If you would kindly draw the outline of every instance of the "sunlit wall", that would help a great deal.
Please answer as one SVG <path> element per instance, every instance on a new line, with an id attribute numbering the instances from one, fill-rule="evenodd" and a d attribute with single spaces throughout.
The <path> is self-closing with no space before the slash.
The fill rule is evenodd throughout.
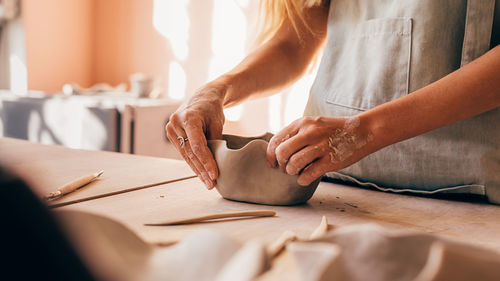
<path id="1" fill-rule="evenodd" d="M 187 99 L 200 84 L 190 86 L 189 82 L 200 79 L 190 79 L 198 75 L 206 77 L 205 82 L 215 78 L 232 68 L 247 54 L 256 33 L 258 1 L 242 0 L 184 0 L 176 1 L 154 0 L 154 13 L 153 22 L 154 26 L 166 39 L 173 55 L 168 64 L 167 96 L 176 99 Z M 225 131 L 229 132 L 249 135 L 262 133 L 266 131 L 278 131 L 285 125 L 301 116 L 312 79 L 311 73 L 293 87 L 282 94 L 258 101 L 253 101 L 225 110 L 225 114 L 227 121 Z M 192 9 L 196 6 L 202 11 L 202 15 L 194 15 Z M 195 58 L 199 61 L 188 59 Z"/>
<path id="2" fill-rule="evenodd" d="M 78 82 L 85 86 L 103 82 L 113 85 L 129 81 L 130 74 L 139 72 L 153 76 L 166 97 L 181 100 L 186 99 L 205 83 L 235 66 L 248 52 L 255 34 L 259 0 L 253 0 L 51 0 L 50 8 L 34 0 L 26 0 L 24 13 L 27 33 L 27 53 L 28 85 L 30 89 L 43 90 L 51 92 L 59 91 L 64 83 Z M 228 132 L 249 135 L 278 130 L 301 115 L 308 94 L 312 76 L 308 75 L 283 95 L 274 96 L 268 99 L 248 102 L 241 106 L 226 110 L 227 123 L 224 129 Z"/>

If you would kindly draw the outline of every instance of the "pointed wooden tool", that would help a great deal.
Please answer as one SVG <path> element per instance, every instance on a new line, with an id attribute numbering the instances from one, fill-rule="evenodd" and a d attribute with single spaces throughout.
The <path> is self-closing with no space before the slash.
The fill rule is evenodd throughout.
<path id="1" fill-rule="evenodd" d="M 272 211 L 264 210 L 258 211 L 251 211 L 233 212 L 213 214 L 203 216 L 186 218 L 167 221 L 162 222 L 158 223 L 148 223 L 143 225 L 150 226 L 165 226 L 170 225 L 189 224 L 202 222 L 220 219 L 232 218 L 245 217 L 271 217 L 276 215 L 276 212 Z"/>

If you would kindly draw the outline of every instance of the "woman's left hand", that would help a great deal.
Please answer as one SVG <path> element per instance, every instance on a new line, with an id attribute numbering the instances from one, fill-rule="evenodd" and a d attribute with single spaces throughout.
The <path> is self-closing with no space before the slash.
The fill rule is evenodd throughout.
<path id="1" fill-rule="evenodd" d="M 347 118 L 321 117 L 303 117 L 293 122 L 273 137 L 269 143 L 266 155 L 267 160 L 270 167 L 274 167 L 278 164 L 281 171 L 285 172 L 291 175 L 299 175 L 297 182 L 302 186 L 306 186 L 325 173 L 338 170 L 346 167 L 358 161 L 372 152 L 368 144 L 373 141 L 373 136 L 366 125 L 361 123 L 360 118 L 356 116 Z"/>

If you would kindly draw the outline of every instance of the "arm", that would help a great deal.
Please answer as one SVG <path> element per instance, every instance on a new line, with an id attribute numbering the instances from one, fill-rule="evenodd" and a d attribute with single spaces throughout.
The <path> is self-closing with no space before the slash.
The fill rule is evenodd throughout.
<path id="1" fill-rule="evenodd" d="M 224 107 L 228 107 L 236 105 L 249 98 L 261 97 L 274 94 L 291 85 L 305 73 L 314 57 L 326 38 L 326 27 L 328 14 L 328 10 L 321 6 L 316 6 L 305 11 L 306 20 L 315 34 L 311 33 L 298 21 L 298 29 L 302 37 L 300 40 L 289 20 L 286 20 L 276 33 L 277 34 L 262 46 L 249 55 L 238 65 L 233 69 L 214 82 L 221 82 L 230 87 L 223 95 Z"/>
<path id="2" fill-rule="evenodd" d="M 298 184 L 307 185 L 326 172 L 342 169 L 358 161 L 364 157 L 382 148 L 392 144 L 485 112 L 500 106 L 500 46 L 497 46 L 481 57 L 462 68 L 427 86 L 403 97 L 376 107 L 351 118 L 318 117 L 313 119 L 308 117 L 297 120 L 279 133 L 271 141 L 266 155 L 270 166 L 278 164 L 282 170 L 290 174 L 300 174 Z"/>
<path id="3" fill-rule="evenodd" d="M 207 145 L 207 139 L 216 139 L 221 138 L 224 121 L 223 108 L 236 105 L 249 98 L 273 94 L 297 80 L 307 69 L 313 57 L 324 41 L 326 33 L 326 27 L 328 10 L 323 7 L 311 7 L 305 11 L 306 20 L 315 34 L 299 24 L 298 28 L 302 38 L 300 39 L 289 21 L 285 21 L 273 38 L 272 38 L 251 54 L 232 70 L 204 86 L 188 101 L 172 115 L 166 129 L 168 137 L 192 169 L 196 173 L 209 189 L 213 188 L 218 174 L 216 163 Z M 186 139 L 189 141 L 182 141 L 178 138 Z"/>
<path id="4" fill-rule="evenodd" d="M 410 94 L 372 109 L 360 115 L 361 120 L 364 120 L 376 138 L 374 145 L 377 150 L 383 147 L 465 119 L 469 118 L 500 106 L 500 45 L 479 58 L 462 68 L 429 85 Z"/>

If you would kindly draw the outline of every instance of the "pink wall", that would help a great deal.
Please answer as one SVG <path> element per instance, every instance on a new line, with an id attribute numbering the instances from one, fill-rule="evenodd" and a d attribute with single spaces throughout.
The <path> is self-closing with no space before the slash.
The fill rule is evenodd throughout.
<path id="1" fill-rule="evenodd" d="M 99 1 L 93 0 L 97 2 L 95 7 L 96 23 L 94 33 L 94 46 L 95 52 L 93 73 L 94 71 L 93 81 L 115 84 L 128 81 L 130 74 L 139 72 L 164 78 L 169 54 L 166 49 L 165 39 L 155 30 L 152 24 L 153 6 L 153 0 L 113 0 Z"/>
<path id="2" fill-rule="evenodd" d="M 175 59 L 169 42 L 153 25 L 153 0 L 23 0 L 23 16 L 26 32 L 27 52 L 28 88 L 33 90 L 60 91 L 63 84 L 74 82 L 86 87 L 96 83 L 104 82 L 113 85 L 124 82 L 128 82 L 130 74 L 140 72 L 154 76 L 165 91 L 168 87 L 169 63 Z M 215 0 L 189 0 L 186 8 L 190 22 L 188 40 L 189 52 L 184 61 L 178 61 L 186 74 L 186 93 L 191 94 L 209 79 L 209 65 L 213 55 L 211 48 L 212 32 L 212 11 Z M 245 12 L 249 18 L 255 18 L 255 4 Z M 229 41 L 234 39 L 224 38 Z"/>
<path id="3" fill-rule="evenodd" d="M 166 50 L 164 38 L 152 27 L 153 0 L 107 0 L 103 1 L 95 0 L 23 0 L 23 17 L 26 31 L 28 82 L 29 89 L 49 91 L 60 91 L 63 83 L 74 82 L 86 87 L 99 82 L 105 82 L 113 85 L 123 82 L 127 82 L 130 73 L 141 72 L 162 77 L 166 74 L 168 52 Z"/>
<path id="4" fill-rule="evenodd" d="M 181 66 L 185 74 L 185 94 L 190 95 L 212 77 L 230 69 L 239 59 L 235 59 L 231 52 L 216 54 L 213 45 L 228 46 L 232 51 L 240 46 L 232 44 L 252 37 L 258 4 L 256 0 L 188 0 L 184 11 L 189 19 L 189 32 L 186 44 L 190 47 L 187 56 L 181 59 L 174 56 L 171 44 L 153 25 L 153 0 L 23 0 L 23 16 L 26 29 L 28 84 L 30 90 L 59 91 L 64 83 L 76 82 L 85 88 L 101 81 L 113 85 L 124 82 L 128 82 L 130 74 L 140 72 L 156 76 L 164 90 L 168 90 L 169 65 L 172 61 Z M 250 135 L 260 134 L 268 130 L 276 130 L 300 115 L 300 109 L 291 117 L 286 117 L 287 104 L 300 107 L 306 102 L 289 94 L 293 102 L 289 104 L 287 96 L 278 97 L 279 105 L 272 107 L 268 100 L 264 100 L 247 103 L 241 109 L 241 116 L 233 122 L 228 119 L 225 128 L 226 132 Z M 231 60 L 230 64 L 214 73 L 209 73 L 214 59 Z M 241 23 L 241 15 L 247 27 L 242 35 L 235 23 Z M 298 88 L 297 96 L 306 97 L 308 87 Z M 230 12 L 220 6 L 237 5 L 239 10 Z M 180 0 L 163 0 L 171 4 L 183 2 Z M 160 16 L 168 13 L 161 11 Z M 277 116 L 270 117 L 271 112 Z"/>
<path id="5" fill-rule="evenodd" d="M 84 86 L 90 86 L 93 82 L 92 72 L 93 56 L 92 40 L 94 35 L 92 30 L 94 25 L 93 0 L 24 0 L 22 6 L 23 17 L 26 34 L 26 55 L 28 74 L 28 89 L 51 91 L 60 91 L 63 84 L 67 81 L 74 81 Z"/>

